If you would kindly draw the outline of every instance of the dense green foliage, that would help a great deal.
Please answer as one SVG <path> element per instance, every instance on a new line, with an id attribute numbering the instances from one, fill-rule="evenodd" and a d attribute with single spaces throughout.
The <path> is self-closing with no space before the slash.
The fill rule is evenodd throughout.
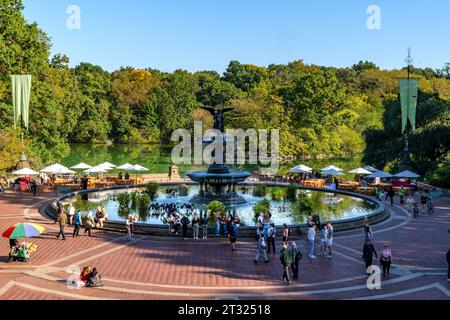
<path id="1" fill-rule="evenodd" d="M 9 74 L 33 74 L 31 102 L 30 128 L 26 135 L 25 143 L 30 160 L 35 167 L 59 160 L 69 154 L 69 143 L 152 143 L 169 142 L 173 129 L 184 128 L 192 129 L 194 119 L 211 126 L 211 116 L 197 108 L 202 105 L 235 107 L 235 111 L 226 115 L 228 128 L 280 129 L 281 156 L 285 159 L 300 160 L 343 158 L 364 154 L 363 163 L 394 171 L 398 166 L 402 145 L 400 130 L 400 105 L 398 95 L 398 78 L 405 77 L 407 70 L 381 70 L 373 62 L 362 61 L 349 68 L 335 68 L 304 64 L 301 60 L 284 65 L 257 66 L 231 61 L 223 77 L 214 71 L 190 72 L 179 70 L 172 73 L 165 73 L 154 69 L 138 70 L 128 67 L 110 73 L 95 65 L 84 62 L 73 68 L 69 68 L 69 57 L 60 54 L 50 58 L 50 38 L 35 24 L 29 24 L 22 15 L 22 0 L 0 0 L 0 133 L 11 135 L 12 120 L 11 93 Z M 423 175 L 436 169 L 450 148 L 450 63 L 441 70 L 413 68 L 414 77 L 420 79 L 417 131 L 411 140 L 412 157 L 417 171 Z M 0 145 L 0 159 L 8 158 L 2 150 L 17 152 L 10 146 Z M 0 170 L 6 170 L 14 167 L 14 161 L 8 160 Z"/>
<path id="2" fill-rule="evenodd" d="M 254 221 L 256 224 L 261 213 L 262 214 L 264 215 L 269 213 L 271 205 L 270 204 L 270 200 L 266 198 L 260 201 L 261 202 L 256 203 L 253 209 L 254 211 Z"/>
<path id="3" fill-rule="evenodd" d="M 286 199 L 289 201 L 293 202 L 295 201 L 297 197 L 297 193 L 298 189 L 296 185 L 292 184 L 290 184 L 290 185 L 286 187 Z"/>
<path id="4" fill-rule="evenodd" d="M 147 184 L 146 188 L 146 192 L 150 198 L 151 201 L 153 201 L 156 199 L 158 192 L 159 188 L 159 184 L 155 182 L 151 182 Z"/>
<path id="5" fill-rule="evenodd" d="M 292 204 L 291 209 L 292 207 L 292 214 L 300 216 L 307 215 L 311 214 L 314 208 L 314 202 L 308 194 L 304 192 L 300 192 L 296 201 Z"/>
<path id="6" fill-rule="evenodd" d="M 214 218 L 216 215 L 223 216 L 221 217 L 225 216 L 227 210 L 225 205 L 219 201 L 212 201 L 207 207 L 208 213 L 209 211 L 212 218 Z"/>
<path id="7" fill-rule="evenodd" d="M 265 197 L 267 194 L 267 186 L 264 184 L 258 184 L 253 187 L 253 196 L 258 197 Z"/>

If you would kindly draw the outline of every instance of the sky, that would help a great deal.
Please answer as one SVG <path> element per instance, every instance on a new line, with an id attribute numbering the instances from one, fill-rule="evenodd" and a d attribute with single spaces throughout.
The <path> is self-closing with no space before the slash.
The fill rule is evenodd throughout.
<path id="1" fill-rule="evenodd" d="M 24 0 L 25 9 L 24 14 L 28 22 L 36 22 L 52 39 L 52 54 L 61 53 L 70 56 L 72 67 L 84 61 L 99 65 L 110 72 L 126 65 L 136 68 L 155 68 L 169 73 L 179 68 L 193 72 L 203 70 L 215 70 L 222 74 L 231 60 L 263 66 L 271 64 L 285 64 L 291 61 L 302 59 L 304 63 L 340 67 L 348 67 L 361 60 L 373 61 L 383 69 L 402 68 L 407 54 L 407 47 L 411 47 L 415 67 L 442 68 L 450 59 L 450 0 L 338 0 L 148 0 Z M 67 10 L 70 5 L 76 5 L 80 10 L 80 29 L 69 29 L 66 24 L 71 15 Z M 367 10 L 372 4 L 380 8 L 380 29 L 369 29 L 366 22 L 373 17 Z"/>

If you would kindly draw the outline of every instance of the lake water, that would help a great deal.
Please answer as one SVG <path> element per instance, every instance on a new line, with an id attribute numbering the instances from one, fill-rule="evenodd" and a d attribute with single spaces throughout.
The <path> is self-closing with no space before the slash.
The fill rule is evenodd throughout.
<path id="1" fill-rule="evenodd" d="M 60 161 L 61 164 L 70 167 L 81 162 L 94 166 L 105 162 L 109 162 L 117 165 L 121 165 L 127 163 L 138 164 L 150 169 L 150 173 L 168 173 L 170 165 L 172 164 L 171 157 L 172 147 L 163 145 L 106 145 L 72 144 L 70 155 Z M 351 159 L 313 160 L 297 161 L 293 163 L 282 163 L 280 169 L 280 174 L 285 174 L 293 167 L 301 163 L 316 169 L 320 169 L 329 165 L 333 164 L 348 171 L 361 166 L 361 157 L 357 156 Z M 180 174 L 183 176 L 190 171 L 199 170 L 205 170 L 208 166 L 180 165 Z M 238 170 L 251 170 L 254 166 L 249 165 L 245 166 L 234 166 L 233 169 Z M 349 178 L 353 176 L 348 175 Z"/>

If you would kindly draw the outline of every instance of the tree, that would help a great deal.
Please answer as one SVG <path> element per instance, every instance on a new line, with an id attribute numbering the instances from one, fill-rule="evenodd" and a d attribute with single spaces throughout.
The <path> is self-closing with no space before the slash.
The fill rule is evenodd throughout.
<path id="1" fill-rule="evenodd" d="M 352 68 L 355 71 L 359 74 L 367 70 L 379 70 L 379 68 L 375 63 L 367 61 L 359 61 L 358 63 L 353 65 Z"/>
<path id="2" fill-rule="evenodd" d="M 262 81 L 267 78 L 268 74 L 265 69 L 257 66 L 246 64 L 241 64 L 237 61 L 231 61 L 224 75 L 223 80 L 229 82 L 233 84 L 238 88 L 246 92 L 255 87 Z"/>

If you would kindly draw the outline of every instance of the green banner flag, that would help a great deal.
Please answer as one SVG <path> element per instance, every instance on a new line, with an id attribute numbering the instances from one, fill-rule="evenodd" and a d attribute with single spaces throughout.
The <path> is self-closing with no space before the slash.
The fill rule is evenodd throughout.
<path id="1" fill-rule="evenodd" d="M 419 85 L 419 81 L 411 79 L 407 79 L 403 80 L 400 80 L 400 94 L 402 114 L 402 133 L 404 133 L 406 129 L 407 123 L 408 118 L 414 133 L 416 129 L 416 115 L 417 101 Z"/>
<path id="2" fill-rule="evenodd" d="M 21 122 L 23 122 L 24 127 L 28 129 L 29 121 L 29 109 L 31 89 L 31 85 L 32 75 L 11 75 L 12 87 L 12 98 L 14 113 L 14 126 L 21 125 Z"/>

